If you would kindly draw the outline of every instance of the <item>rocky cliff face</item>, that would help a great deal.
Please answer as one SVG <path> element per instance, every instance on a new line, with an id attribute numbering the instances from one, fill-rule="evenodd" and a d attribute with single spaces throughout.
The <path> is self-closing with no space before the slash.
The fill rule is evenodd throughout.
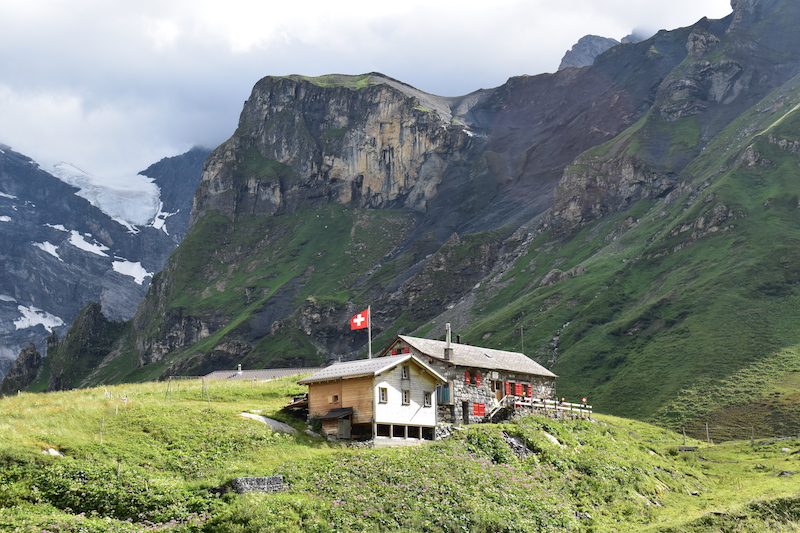
<path id="1" fill-rule="evenodd" d="M 120 336 L 124 327 L 123 323 L 109 321 L 104 315 L 99 304 L 91 303 L 78 314 L 72 327 L 60 343 L 54 338 L 49 339 L 47 355 L 47 391 L 68 390 L 79 387 L 87 376 L 87 370 L 95 370 Z"/>
<path id="2" fill-rule="evenodd" d="M 25 390 L 39 377 L 43 364 L 43 358 L 32 342 L 21 351 L 9 370 L 0 384 L 0 394 L 12 394 L 21 390 Z"/>
<path id="3" fill-rule="evenodd" d="M 686 184 L 679 179 L 679 174 L 725 126 L 796 74 L 799 64 L 797 56 L 785 56 L 785 42 L 780 42 L 777 50 L 765 44 L 776 34 L 791 33 L 783 18 L 790 9 L 797 11 L 790 20 L 800 16 L 800 10 L 780 2 L 732 2 L 734 14 L 720 21 L 701 20 L 685 37 L 686 60 L 662 80 L 654 97 L 654 112 L 641 121 L 635 134 L 620 139 L 612 150 L 603 152 L 599 157 L 594 154 L 583 154 L 565 172 L 555 191 L 553 207 L 548 217 L 550 225 L 562 225 L 563 230 L 583 225 L 607 213 L 624 210 L 640 199 L 661 197 L 676 191 L 685 191 Z M 743 23 L 756 20 L 762 21 L 761 30 L 742 35 Z M 651 43 L 648 53 L 654 57 L 662 53 L 654 38 L 644 42 Z M 664 142 L 666 131 L 671 131 L 672 139 Z"/>
<path id="4" fill-rule="evenodd" d="M 425 212 L 429 200 L 434 197 L 447 167 L 462 160 L 474 142 L 466 126 L 450 123 L 451 110 L 441 113 L 402 86 L 379 75 L 367 75 L 361 79 L 327 83 L 300 77 L 266 78 L 258 83 L 245 104 L 236 135 L 212 154 L 204 171 L 202 182 L 195 199 L 195 218 L 208 210 L 217 210 L 235 220 L 247 216 L 274 215 L 331 202 L 358 207 L 378 208 L 403 207 Z"/>
<path id="5" fill-rule="evenodd" d="M 583 37 L 564 55 L 558 68 L 559 70 L 570 67 L 582 67 L 592 65 L 596 57 L 610 48 L 621 43 L 615 39 L 592 35 L 588 35 Z"/>

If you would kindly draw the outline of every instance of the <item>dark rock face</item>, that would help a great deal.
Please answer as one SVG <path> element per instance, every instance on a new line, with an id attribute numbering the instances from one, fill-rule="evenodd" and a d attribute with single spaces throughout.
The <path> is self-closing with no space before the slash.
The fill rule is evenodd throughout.
<path id="1" fill-rule="evenodd" d="M 178 214 L 168 216 L 162 227 L 141 227 L 134 233 L 76 194 L 77 189 L 46 172 L 30 159 L 5 147 L 0 152 L 0 299 L 0 374 L 7 370 L 22 348 L 32 343 L 44 352 L 44 339 L 52 330 L 63 335 L 82 307 L 91 302 L 100 302 L 109 318 L 116 320 L 130 319 L 146 291 L 149 277 L 144 274 L 158 272 L 187 230 L 191 194 L 199 181 L 202 162 L 208 152 L 200 149 L 154 164 L 144 172 L 162 189 L 162 212 Z"/>
<path id="2" fill-rule="evenodd" d="M 163 210 L 171 214 L 165 220 L 166 232 L 172 239 L 176 246 L 180 243 L 188 230 L 194 192 L 199 184 L 204 162 L 212 150 L 196 147 L 182 155 L 166 158 L 152 165 L 139 174 L 152 178 L 159 187 L 161 192 L 160 197 L 164 206 Z"/>
<path id="3" fill-rule="evenodd" d="M 592 65 L 596 57 L 612 47 L 621 43 L 615 39 L 592 35 L 588 35 L 583 37 L 564 55 L 558 68 L 559 70 L 570 67 L 582 67 Z"/>
<path id="4" fill-rule="evenodd" d="M 81 311 L 64 339 L 57 343 L 49 341 L 47 355 L 50 371 L 47 388 L 48 391 L 68 390 L 80 386 L 89 371 L 95 370 L 112 348 L 124 328 L 124 323 L 110 321 L 105 317 L 99 304 L 91 303 Z"/>
<path id="5" fill-rule="evenodd" d="M 31 343 L 20 352 L 19 356 L 14 362 L 0 385 L 0 394 L 10 394 L 19 390 L 23 390 L 36 380 L 43 365 L 43 359 L 33 343 Z"/>

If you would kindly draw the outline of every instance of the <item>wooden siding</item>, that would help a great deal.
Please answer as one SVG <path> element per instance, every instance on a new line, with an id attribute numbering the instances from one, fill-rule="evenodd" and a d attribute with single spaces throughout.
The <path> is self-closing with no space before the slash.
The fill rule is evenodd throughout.
<path id="1" fill-rule="evenodd" d="M 373 379 L 370 375 L 366 377 L 348 379 L 309 384 L 309 417 L 315 417 L 324 416 L 333 409 L 353 407 L 354 412 L 352 420 L 352 424 L 369 423 L 373 422 Z M 338 402 L 331 403 L 330 398 L 338 395 Z"/>
<path id="2" fill-rule="evenodd" d="M 374 390 L 376 422 L 380 424 L 397 424 L 421 426 L 436 426 L 436 385 L 438 381 L 435 377 L 410 360 L 407 364 L 398 366 L 376 377 Z M 379 402 L 379 390 L 382 386 L 387 389 L 387 402 L 383 403 Z M 431 396 L 431 404 L 428 408 L 424 406 L 424 395 L 427 391 Z M 409 404 L 403 405 L 403 390 L 408 390 L 410 394 Z M 402 379 L 402 366 L 409 366 L 409 379 Z"/>

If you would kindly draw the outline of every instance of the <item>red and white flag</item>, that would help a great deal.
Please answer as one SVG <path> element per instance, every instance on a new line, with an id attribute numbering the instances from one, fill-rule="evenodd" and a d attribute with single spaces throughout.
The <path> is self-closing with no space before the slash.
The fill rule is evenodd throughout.
<path id="1" fill-rule="evenodd" d="M 350 324 L 351 330 L 354 330 L 368 328 L 369 324 L 369 309 L 368 309 L 361 312 L 354 316 L 350 320 Z"/>

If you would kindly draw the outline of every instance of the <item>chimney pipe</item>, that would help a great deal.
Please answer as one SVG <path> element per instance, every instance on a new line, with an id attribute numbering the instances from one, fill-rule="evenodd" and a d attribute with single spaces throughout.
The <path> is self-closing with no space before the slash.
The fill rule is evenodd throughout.
<path id="1" fill-rule="evenodd" d="M 450 323 L 445 323 L 446 334 L 446 338 L 444 352 L 444 358 L 447 362 L 452 359 L 453 351 L 451 344 L 451 327 Z"/>

